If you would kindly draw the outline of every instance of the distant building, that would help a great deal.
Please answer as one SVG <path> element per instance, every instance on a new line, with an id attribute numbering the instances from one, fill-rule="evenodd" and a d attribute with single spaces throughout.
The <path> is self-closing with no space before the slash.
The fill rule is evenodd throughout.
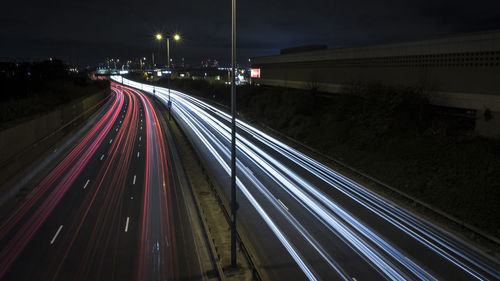
<path id="1" fill-rule="evenodd" d="M 209 59 L 205 59 L 207 60 L 201 61 L 201 66 L 207 68 L 215 68 L 219 67 L 219 64 L 217 60 L 213 59 L 214 60 Z"/>
<path id="2" fill-rule="evenodd" d="M 320 46 L 313 46 L 313 51 L 310 47 L 283 49 L 280 55 L 253 58 L 251 67 L 260 69 L 260 77 L 252 81 L 257 84 L 300 88 L 316 87 L 325 92 L 338 92 L 347 85 L 359 82 L 377 82 L 388 85 L 409 86 L 424 89 L 428 93 L 431 103 L 441 106 L 466 110 L 473 113 L 476 119 L 476 131 L 485 136 L 500 137 L 500 31 L 474 33 L 429 40 L 359 47 L 327 49 Z"/>
<path id="3" fill-rule="evenodd" d="M 172 78 L 179 79 L 205 80 L 211 82 L 216 82 L 225 83 L 230 82 L 230 73 L 228 70 L 211 67 L 195 68 L 178 70 L 174 71 Z"/>

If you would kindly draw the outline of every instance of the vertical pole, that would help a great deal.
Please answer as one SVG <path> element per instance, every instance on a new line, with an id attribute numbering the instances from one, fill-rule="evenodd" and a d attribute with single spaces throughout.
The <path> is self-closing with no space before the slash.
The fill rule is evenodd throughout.
<path id="1" fill-rule="evenodd" d="M 170 71 L 169 75 L 167 72 L 168 78 L 168 106 L 169 120 L 171 120 L 171 109 L 170 90 L 170 80 L 172 73 L 172 72 L 170 69 L 170 55 L 169 42 L 169 38 L 167 35 L 166 39 L 167 45 L 167 71 Z"/>
<path id="2" fill-rule="evenodd" d="M 154 70 L 154 51 L 152 54 L 152 67 Z"/>
<path id="3" fill-rule="evenodd" d="M 236 252 L 236 214 L 237 210 L 236 193 L 236 87 L 235 83 L 236 51 L 236 0 L 232 0 L 232 56 L 231 95 L 231 113 L 232 117 L 231 132 L 231 267 L 237 267 Z"/>

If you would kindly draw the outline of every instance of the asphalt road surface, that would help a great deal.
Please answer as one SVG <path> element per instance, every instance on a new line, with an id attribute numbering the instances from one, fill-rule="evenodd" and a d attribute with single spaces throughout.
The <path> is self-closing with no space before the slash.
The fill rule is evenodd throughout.
<path id="1" fill-rule="evenodd" d="M 259 258 L 258 268 L 271 280 L 471 280 L 500 280 L 500 266 L 496 261 L 449 233 L 371 191 L 350 179 L 244 122 L 238 120 L 237 149 L 238 221 L 239 229 L 246 234 Z M 194 97 L 171 90 L 172 113 L 222 187 L 225 196 L 229 199 L 230 115 Z M 155 87 L 155 96 L 167 105 L 169 97 L 167 89 Z M 153 94 L 153 87 L 124 79 L 126 84 Z"/>
<path id="2" fill-rule="evenodd" d="M 201 280 L 203 276 L 186 208 L 171 158 L 171 143 L 166 141 L 165 131 L 150 99 L 139 91 L 112 83 L 112 99 L 98 112 L 100 119 L 28 196 L 25 200 L 1 220 L 0 235 L 0 280 Z"/>

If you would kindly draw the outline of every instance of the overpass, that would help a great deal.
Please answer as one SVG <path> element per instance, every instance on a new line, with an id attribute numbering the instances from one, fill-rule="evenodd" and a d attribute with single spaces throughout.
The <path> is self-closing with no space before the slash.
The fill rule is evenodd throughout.
<path id="1" fill-rule="evenodd" d="M 288 50 L 279 55 L 252 58 L 252 68 L 261 68 L 261 77 L 253 80 L 255 84 L 301 88 L 316 87 L 325 92 L 338 93 L 346 86 L 359 82 L 376 82 L 393 86 L 408 86 L 422 89 L 427 93 L 432 104 L 447 107 L 464 109 L 473 114 L 476 120 L 475 129 L 479 134 L 492 137 L 500 137 L 500 31 L 485 32 L 466 34 L 428 40 L 358 47 L 328 49 L 324 48 L 315 48 L 311 51 L 298 48 Z"/>

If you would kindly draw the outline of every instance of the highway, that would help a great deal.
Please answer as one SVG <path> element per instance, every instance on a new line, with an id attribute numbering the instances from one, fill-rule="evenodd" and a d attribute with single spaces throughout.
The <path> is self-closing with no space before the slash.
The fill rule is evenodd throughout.
<path id="1" fill-rule="evenodd" d="M 412 213 L 326 166 L 245 122 L 238 120 L 237 147 L 238 224 L 239 231 L 244 234 L 258 257 L 257 267 L 270 280 L 500 280 L 500 267 L 499 263 L 450 233 Z M 217 180 L 225 197 L 229 199 L 230 116 L 217 108 L 201 100 L 177 91 L 171 90 L 172 115 L 188 137 L 210 171 Z M 153 86 L 122 79 L 125 84 L 153 95 Z M 167 105 L 168 97 L 167 89 L 155 87 L 155 96 Z M 117 81 L 122 81 L 120 77 L 112 77 Z"/>
<path id="2" fill-rule="evenodd" d="M 70 151 L 25 199 L 0 222 L 0 280 L 203 280 L 203 272 L 183 194 L 180 190 L 179 175 L 174 172 L 177 164 L 172 162 L 172 146 L 161 119 L 149 97 L 139 91 L 111 83 L 112 96 L 98 113 L 98 121 L 83 137 L 75 143 Z"/>

